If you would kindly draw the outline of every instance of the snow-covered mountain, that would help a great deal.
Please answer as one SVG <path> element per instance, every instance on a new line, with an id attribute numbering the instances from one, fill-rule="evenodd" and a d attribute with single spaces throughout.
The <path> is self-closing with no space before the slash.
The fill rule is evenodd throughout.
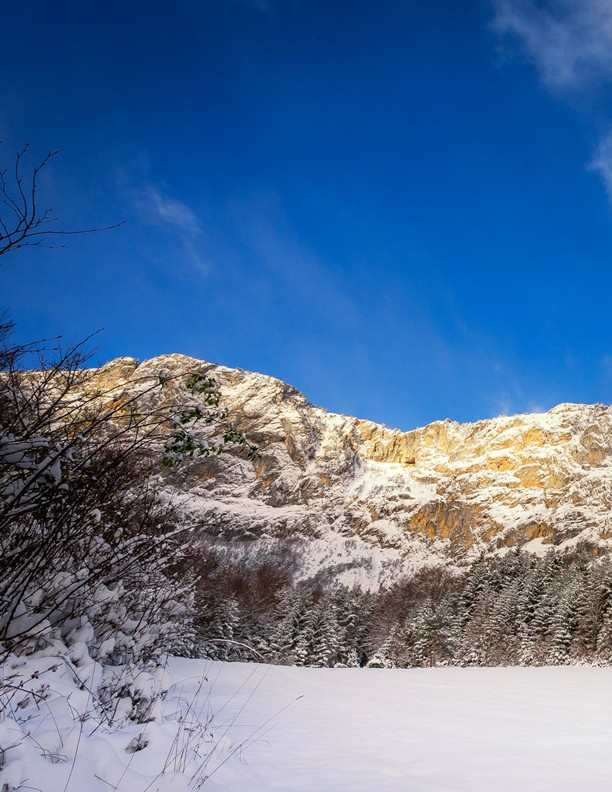
<path id="1" fill-rule="evenodd" d="M 405 433 L 371 422 L 332 413 L 314 406 L 295 388 L 269 376 L 219 366 L 179 355 L 165 355 L 139 364 L 129 357 L 110 362 L 96 374 L 103 382 L 129 391 L 163 370 L 174 375 L 198 370 L 218 380 L 225 405 L 240 429 L 259 445 L 260 456 L 251 462 L 235 453 L 194 461 L 165 475 L 165 485 L 201 537 L 234 556 L 263 559 L 271 555 L 284 562 L 294 561 L 298 577 L 376 585 L 424 564 L 463 565 L 483 554 L 498 553 L 520 544 L 528 550 L 542 554 L 550 544 L 570 549 L 582 544 L 596 554 L 612 546 L 612 408 L 604 405 L 561 404 L 547 413 L 503 417 L 467 424 L 443 420 Z"/>

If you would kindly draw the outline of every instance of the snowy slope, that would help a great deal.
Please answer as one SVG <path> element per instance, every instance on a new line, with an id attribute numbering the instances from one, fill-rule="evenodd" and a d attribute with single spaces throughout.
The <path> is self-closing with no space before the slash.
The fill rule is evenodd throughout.
<path id="1" fill-rule="evenodd" d="M 446 420 L 404 433 L 367 421 L 329 413 L 308 403 L 306 397 L 285 383 L 263 375 L 217 366 L 179 355 L 167 355 L 139 364 L 126 357 L 99 369 L 100 382 L 123 386 L 128 393 L 162 370 L 175 374 L 197 370 L 214 376 L 221 385 L 224 401 L 240 428 L 260 445 L 261 458 L 251 462 L 232 454 L 191 464 L 182 471 L 168 473 L 164 483 L 198 533 L 233 555 L 260 558 L 272 554 L 284 559 L 295 557 L 299 576 L 375 585 L 423 564 L 464 564 L 484 553 L 504 552 L 519 543 L 540 554 L 551 544 L 570 549 L 584 543 L 595 553 L 608 548 L 612 539 L 612 409 L 603 405 L 562 404 L 547 413 L 496 418 L 462 425 Z"/>

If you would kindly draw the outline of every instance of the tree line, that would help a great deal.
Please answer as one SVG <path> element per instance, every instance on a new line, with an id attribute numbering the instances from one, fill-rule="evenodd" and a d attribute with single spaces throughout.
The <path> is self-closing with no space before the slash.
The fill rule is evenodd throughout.
<path id="1" fill-rule="evenodd" d="M 201 652 L 218 659 L 265 660 L 272 663 L 332 667 L 360 666 L 391 667 L 593 664 L 609 664 L 612 659 L 612 562 L 608 556 L 596 560 L 584 550 L 570 557 L 552 549 L 542 558 L 516 547 L 500 557 L 481 558 L 461 574 L 439 567 L 425 568 L 387 588 L 374 592 L 340 586 L 327 590 L 306 584 L 293 586 L 289 575 L 267 565 L 252 569 L 239 565 L 232 569 L 221 563 L 209 570 L 207 588 L 196 628 L 201 640 Z"/>

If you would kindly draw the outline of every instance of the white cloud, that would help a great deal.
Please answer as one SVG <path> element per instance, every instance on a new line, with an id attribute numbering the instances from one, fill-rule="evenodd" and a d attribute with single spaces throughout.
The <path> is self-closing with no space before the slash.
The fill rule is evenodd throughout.
<path id="1" fill-rule="evenodd" d="M 520 39 L 528 57 L 538 68 L 542 81 L 550 88 L 580 89 L 598 82 L 612 81 L 612 2 L 608 0 L 551 0 L 543 3 L 536 0 L 494 0 L 495 15 L 494 26 L 499 33 L 515 35 Z"/>
<path id="2" fill-rule="evenodd" d="M 600 141 L 594 156 L 589 166 L 589 170 L 598 171 L 604 183 L 607 191 L 609 201 L 612 205 L 612 130 L 606 135 Z"/>
<path id="3" fill-rule="evenodd" d="M 193 241 L 187 238 L 183 238 L 181 242 L 184 256 L 187 262 L 194 268 L 204 273 L 209 272 L 210 268 L 208 261 L 201 255 Z"/>
<path id="4" fill-rule="evenodd" d="M 527 56 L 535 65 L 545 86 L 555 93 L 592 90 L 612 82 L 612 0 L 493 0 L 495 15 L 493 26 L 502 35 L 510 35 L 519 39 Z M 612 204 L 612 130 L 602 136 L 588 168 L 599 173 L 605 185 L 610 204 Z"/>
<path id="5" fill-rule="evenodd" d="M 539 402 L 529 402 L 526 407 L 528 414 L 541 414 L 547 412 L 549 408 L 543 404 Z"/>
<path id="6" fill-rule="evenodd" d="M 124 196 L 141 221 L 146 225 L 164 229 L 171 238 L 174 251 L 178 259 L 189 266 L 190 271 L 209 272 L 209 263 L 201 254 L 199 250 L 203 230 L 201 222 L 194 211 L 184 202 L 169 196 L 164 188 L 144 180 L 139 180 L 141 184 L 122 188 Z M 119 173 L 119 179 L 125 180 L 124 174 Z"/>
<path id="7" fill-rule="evenodd" d="M 145 187 L 135 192 L 135 199 L 136 207 L 141 218 L 145 222 L 152 225 L 166 225 L 174 227 L 189 235 L 197 235 L 201 230 L 195 214 L 186 204 L 176 199 L 163 195 L 160 189 L 148 183 Z"/>

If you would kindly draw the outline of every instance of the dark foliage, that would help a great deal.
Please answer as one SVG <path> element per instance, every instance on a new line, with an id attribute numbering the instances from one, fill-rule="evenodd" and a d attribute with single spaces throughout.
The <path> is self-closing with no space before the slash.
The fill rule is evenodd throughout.
<path id="1" fill-rule="evenodd" d="M 480 559 L 460 576 L 439 567 L 421 569 L 412 576 L 376 594 L 340 587 L 325 591 L 290 585 L 285 575 L 270 569 L 217 569 L 215 587 L 207 601 L 206 620 L 200 625 L 209 636 L 213 625 L 215 636 L 253 647 L 270 662 L 305 665 L 369 665 L 379 667 L 406 667 L 440 665 L 544 665 L 574 663 L 609 664 L 612 660 L 612 563 L 609 558 L 595 559 L 583 552 L 564 557 L 552 550 L 543 558 L 515 549 L 500 558 Z M 233 649 L 231 643 L 204 644 L 209 655 L 226 659 L 252 659 L 248 652 Z M 259 575 L 268 582 L 265 596 L 252 596 Z"/>

